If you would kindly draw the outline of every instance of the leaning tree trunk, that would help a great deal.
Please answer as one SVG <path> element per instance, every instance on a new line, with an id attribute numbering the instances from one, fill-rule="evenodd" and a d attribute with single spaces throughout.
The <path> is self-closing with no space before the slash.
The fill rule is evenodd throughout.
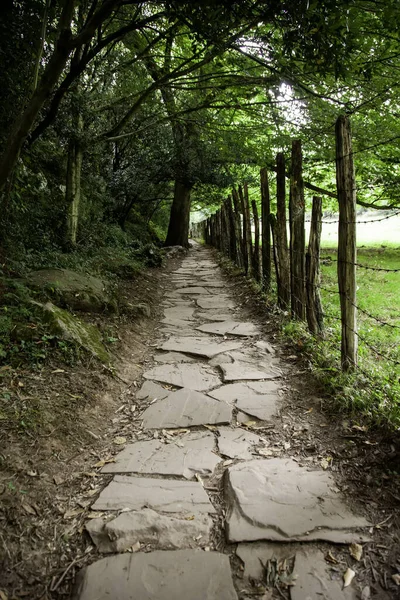
<path id="1" fill-rule="evenodd" d="M 176 180 L 175 182 L 173 204 L 172 202 L 168 231 L 165 246 L 181 245 L 179 246 L 188 247 L 188 246 L 190 211 L 191 191 L 192 187 L 182 181 Z"/>

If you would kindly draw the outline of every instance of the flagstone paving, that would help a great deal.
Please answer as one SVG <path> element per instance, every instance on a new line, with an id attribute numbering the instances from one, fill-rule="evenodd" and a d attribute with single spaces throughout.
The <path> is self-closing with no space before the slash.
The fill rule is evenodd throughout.
<path id="1" fill-rule="evenodd" d="M 343 570 L 332 566 L 316 543 L 346 543 L 367 540 L 370 524 L 346 505 L 330 472 L 301 466 L 298 458 L 273 457 L 275 445 L 271 446 L 266 433 L 280 419 L 282 395 L 285 391 L 284 368 L 271 341 L 264 338 L 259 325 L 241 318 L 241 310 L 211 251 L 195 245 L 172 276 L 163 301 L 164 314 L 158 331 L 160 338 L 154 348 L 153 364 L 143 373 L 144 383 L 135 394 L 135 419 L 139 410 L 141 426 L 136 442 L 127 444 L 101 471 L 112 478 L 92 505 L 93 513 L 85 527 L 99 553 L 111 554 L 81 570 L 78 579 L 74 600 L 247 600 L 254 597 L 271 600 L 282 597 L 294 600 L 355 600 L 361 593 L 356 577 L 350 586 L 343 589 Z M 266 427 L 258 432 L 247 428 L 258 423 Z"/>

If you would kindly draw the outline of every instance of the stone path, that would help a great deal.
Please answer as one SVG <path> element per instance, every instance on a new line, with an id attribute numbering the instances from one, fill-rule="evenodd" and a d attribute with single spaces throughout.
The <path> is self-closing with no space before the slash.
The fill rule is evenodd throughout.
<path id="1" fill-rule="evenodd" d="M 93 514 L 86 528 L 99 552 L 106 556 L 84 569 L 78 576 L 76 600 L 242 600 L 254 597 L 254 590 L 261 590 L 257 597 L 298 600 L 360 598 L 356 582 L 343 589 L 343 570 L 326 561 L 320 543 L 358 543 L 367 539 L 368 523 L 362 516 L 354 514 L 341 497 L 328 471 L 311 470 L 292 459 L 272 457 L 267 440 L 246 428 L 246 423 L 259 419 L 273 425 L 280 406 L 283 371 L 274 349 L 255 324 L 241 321 L 232 295 L 208 250 L 195 245 L 172 278 L 174 290 L 165 296 L 159 343 L 154 356 L 154 366 L 145 372 L 143 385 L 136 395 L 136 402 L 142 406 L 143 431 L 147 439 L 126 445 L 113 461 L 104 465 L 103 472 L 113 474 L 113 478 L 92 505 Z"/>

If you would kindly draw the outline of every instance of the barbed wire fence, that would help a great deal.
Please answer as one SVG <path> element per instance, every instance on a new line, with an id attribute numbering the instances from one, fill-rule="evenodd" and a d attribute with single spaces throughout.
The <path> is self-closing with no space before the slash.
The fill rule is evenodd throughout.
<path id="1" fill-rule="evenodd" d="M 339 321 L 341 329 L 341 366 L 343 371 L 358 369 L 358 345 L 360 341 L 374 355 L 396 367 L 400 367 L 400 361 L 384 352 L 360 333 L 357 324 L 357 316 L 372 320 L 376 327 L 388 328 L 395 333 L 400 330 L 400 324 L 390 323 L 361 305 L 357 298 L 356 275 L 358 270 L 391 274 L 400 273 L 400 268 L 389 268 L 367 265 L 357 259 L 356 238 L 356 225 L 382 222 L 400 215 L 400 209 L 377 219 L 356 219 L 356 192 L 350 123 L 348 117 L 340 116 L 336 124 L 336 173 L 339 219 L 322 218 L 322 199 L 314 195 L 311 219 L 305 218 L 304 188 L 302 176 L 302 160 L 301 141 L 295 140 L 292 145 L 289 206 L 286 205 L 286 180 L 285 159 L 282 152 L 277 155 L 276 172 L 277 214 L 271 214 L 271 207 L 267 169 L 261 169 L 260 179 L 261 191 L 261 220 L 258 214 L 257 205 L 246 184 L 232 191 L 232 195 L 223 201 L 219 210 L 203 221 L 192 226 L 193 236 L 205 239 L 206 243 L 217 248 L 248 275 L 260 283 L 265 291 L 270 291 L 272 274 L 275 273 L 278 306 L 290 313 L 292 319 L 307 322 L 310 332 L 316 336 L 324 336 L 324 320 Z M 321 284 L 321 232 L 323 224 L 338 224 L 338 237 L 337 258 L 327 257 L 323 262 L 337 264 L 338 288 L 333 289 Z M 322 310 L 321 295 L 326 299 L 330 294 L 339 296 L 340 315 Z M 310 232 L 308 248 L 305 240 L 305 223 L 310 223 Z M 251 222 L 254 226 L 254 236 L 251 229 Z M 286 231 L 289 222 L 289 237 Z"/>

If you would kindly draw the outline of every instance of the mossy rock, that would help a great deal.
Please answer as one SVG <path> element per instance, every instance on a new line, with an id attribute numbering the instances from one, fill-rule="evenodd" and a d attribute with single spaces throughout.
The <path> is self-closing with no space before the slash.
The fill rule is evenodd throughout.
<path id="1" fill-rule="evenodd" d="M 101 335 L 98 329 L 94 326 L 90 324 L 84 323 L 67 311 L 56 306 L 50 302 L 43 304 L 35 302 L 35 305 L 39 306 L 43 312 L 43 321 L 48 324 L 51 333 L 68 341 L 73 341 L 99 359 L 104 363 L 110 363 L 110 357 L 102 341 Z"/>
<path id="2" fill-rule="evenodd" d="M 29 273 L 26 280 L 26 284 L 30 287 L 45 291 L 48 296 L 55 300 L 64 307 L 87 312 L 93 312 L 116 311 L 116 302 L 107 294 L 105 284 L 102 280 L 92 276 L 67 269 L 53 269 L 43 269 Z"/>

